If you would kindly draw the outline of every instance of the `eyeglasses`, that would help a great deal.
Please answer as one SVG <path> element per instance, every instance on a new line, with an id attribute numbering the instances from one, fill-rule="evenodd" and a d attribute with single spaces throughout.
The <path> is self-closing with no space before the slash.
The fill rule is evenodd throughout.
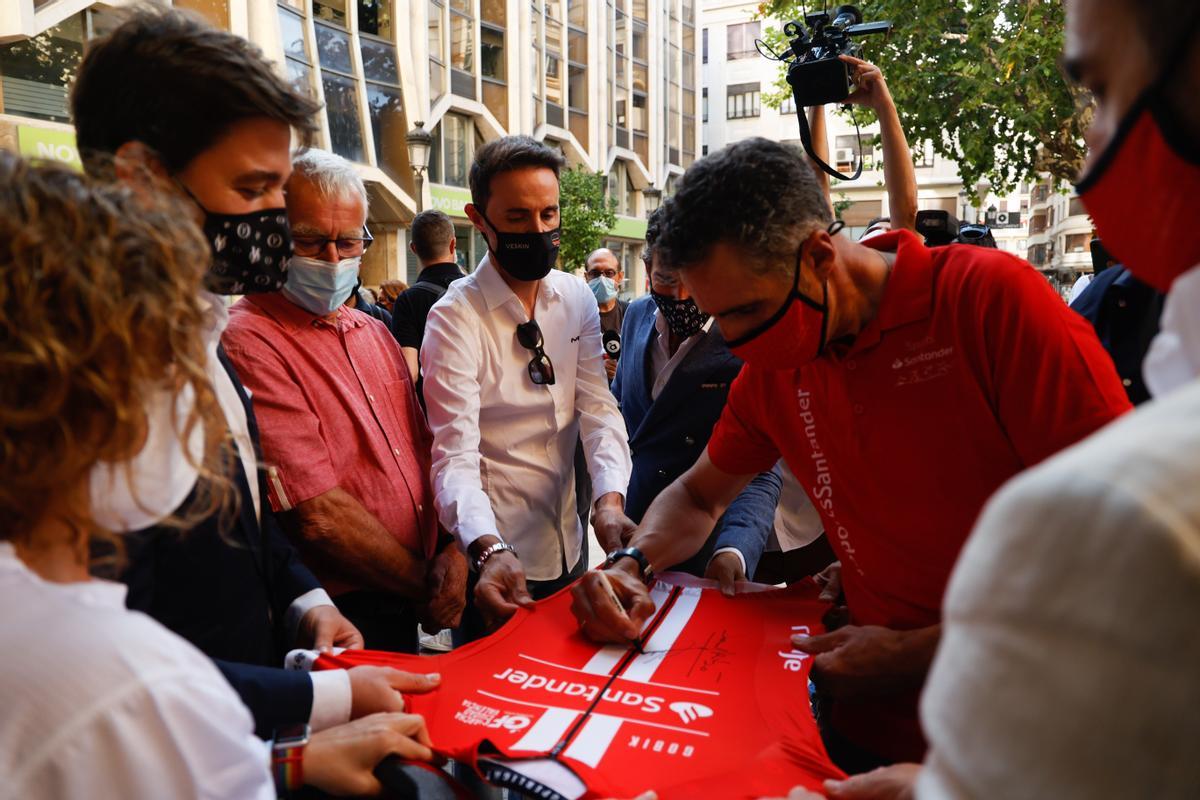
<path id="1" fill-rule="evenodd" d="M 351 258 L 362 255 L 374 240 L 369 231 L 364 227 L 362 237 L 339 237 L 335 239 L 317 236 L 292 235 L 294 254 L 304 257 L 311 257 L 318 256 L 326 251 L 331 242 L 335 245 L 339 258 Z"/>
<path id="2" fill-rule="evenodd" d="M 585 273 L 588 280 L 593 280 L 599 277 L 606 277 L 615 280 L 619 270 L 609 268 L 605 269 L 596 268 L 589 270 Z"/>
<path id="3" fill-rule="evenodd" d="M 525 348 L 533 352 L 534 356 L 528 364 L 528 371 L 531 379 L 535 385 L 553 385 L 555 381 L 553 364 L 543 349 L 544 339 L 536 320 L 530 320 L 529 322 L 518 324 L 516 330 L 519 343 Z"/>

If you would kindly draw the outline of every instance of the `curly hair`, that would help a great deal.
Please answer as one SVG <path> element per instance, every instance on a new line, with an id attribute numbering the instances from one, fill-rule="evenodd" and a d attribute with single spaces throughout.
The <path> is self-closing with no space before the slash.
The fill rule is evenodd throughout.
<path id="1" fill-rule="evenodd" d="M 119 542 L 112 532 L 99 529 L 85 503 L 70 503 L 98 461 L 127 462 L 141 450 L 147 431 L 145 394 L 164 387 L 176 394 L 189 386 L 195 397 L 193 412 L 174 424 L 185 443 L 196 425 L 203 425 L 204 450 L 195 500 L 183 515 L 169 521 L 181 527 L 217 512 L 232 514 L 235 498 L 225 465 L 229 462 L 227 424 L 206 373 L 205 311 L 198 303 L 198 292 L 210 258 L 209 246 L 194 226 L 184 223 L 188 213 L 164 192 L 148 199 L 118 185 L 100 185 L 62 167 L 32 164 L 0 150 L 0 376 L 0 512 L 6 520 L 0 538 L 23 542 L 42 521 L 58 514 L 82 536 Z"/>
<path id="2" fill-rule="evenodd" d="M 681 270 L 706 258 L 711 248 L 718 243 L 735 244 L 744 251 L 749 262 L 762 273 L 781 272 L 791 273 L 799 244 L 813 232 L 830 224 L 831 212 L 809 164 L 795 148 L 762 138 L 750 138 L 728 146 L 695 162 L 683 176 L 665 218 L 656 249 L 668 267 Z"/>

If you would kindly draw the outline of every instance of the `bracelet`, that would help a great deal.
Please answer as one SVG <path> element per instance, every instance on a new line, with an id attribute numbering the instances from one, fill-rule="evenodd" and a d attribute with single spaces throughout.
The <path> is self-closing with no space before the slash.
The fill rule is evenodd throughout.
<path id="1" fill-rule="evenodd" d="M 516 550 L 510 545 L 502 541 L 493 544 L 484 549 L 475 561 L 474 566 L 476 572 L 481 573 L 483 568 L 489 559 L 496 554 L 503 551 L 511 552 L 514 556 L 519 558 Z"/>
<path id="2" fill-rule="evenodd" d="M 304 785 L 303 766 L 304 751 L 310 736 L 310 729 L 307 724 L 286 727 L 276 731 L 271 750 L 271 769 L 278 796 L 286 798 Z"/>

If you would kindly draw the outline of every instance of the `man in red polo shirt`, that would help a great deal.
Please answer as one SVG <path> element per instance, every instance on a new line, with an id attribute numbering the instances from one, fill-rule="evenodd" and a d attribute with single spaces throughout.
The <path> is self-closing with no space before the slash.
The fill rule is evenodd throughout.
<path id="1" fill-rule="evenodd" d="M 357 282 L 359 261 L 367 243 L 367 193 L 352 165 L 334 154 L 310 149 L 296 158 L 287 187 L 288 217 L 295 249 L 282 291 L 247 296 L 233 306 L 222 342 L 242 381 L 252 393 L 259 423 L 271 502 L 306 563 L 322 579 L 342 613 L 356 625 L 371 648 L 416 653 L 418 620 L 444 627 L 456 625 L 465 602 L 466 561 L 447 534 L 440 543 L 429 478 L 431 437 L 400 349 L 385 325 L 343 304 Z"/>
<path id="2" fill-rule="evenodd" d="M 735 144 L 694 164 L 682 180 L 662 241 L 664 254 L 700 306 L 716 319 L 733 352 L 746 362 L 708 446 L 696 465 L 659 496 L 630 542 L 635 552 L 611 554 L 606 571 L 629 614 L 623 617 L 607 599 L 603 576 L 594 572 L 576 590 L 576 614 L 590 635 L 604 639 L 634 638 L 652 606 L 640 580 L 647 569 L 685 560 L 747 481 L 782 455 L 819 510 L 841 568 L 824 575 L 830 600 L 844 592 L 851 624 L 795 644 L 814 657 L 814 679 L 833 705 L 823 727 L 832 757 L 850 772 L 897 760 L 919 758 L 925 747 L 917 720 L 916 699 L 938 643 L 942 594 L 957 555 L 987 498 L 1008 478 L 1092 433 L 1130 407 L 1116 372 L 1094 335 L 1026 262 L 1000 251 L 964 246 L 929 249 L 909 231 L 896 231 L 861 245 L 837 234 L 811 170 L 793 149 L 760 138 Z"/>

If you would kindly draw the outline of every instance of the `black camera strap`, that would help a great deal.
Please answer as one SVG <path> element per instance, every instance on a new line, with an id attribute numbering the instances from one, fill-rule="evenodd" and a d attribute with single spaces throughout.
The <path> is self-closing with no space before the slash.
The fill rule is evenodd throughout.
<path id="1" fill-rule="evenodd" d="M 814 153 L 812 141 L 812 136 L 807 117 L 807 109 L 797 104 L 798 108 L 799 125 L 802 144 L 808 156 L 827 174 L 840 180 L 851 181 L 858 179 L 862 173 L 863 163 L 860 151 L 857 161 L 857 167 L 853 175 L 846 175 L 836 170 Z M 861 134 L 857 121 L 855 121 L 857 139 L 859 143 L 859 150 L 861 151 Z"/>

